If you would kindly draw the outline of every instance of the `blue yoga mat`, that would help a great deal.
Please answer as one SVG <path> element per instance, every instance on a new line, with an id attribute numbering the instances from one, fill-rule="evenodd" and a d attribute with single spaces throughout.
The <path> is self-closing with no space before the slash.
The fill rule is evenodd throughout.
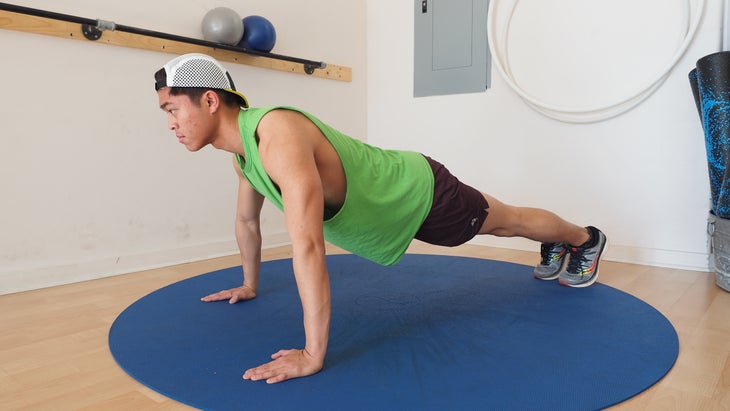
<path id="1" fill-rule="evenodd" d="M 352 255 L 327 256 L 331 280 L 333 313 L 328 354 L 322 373 L 273 385 L 242 380 L 243 371 L 268 361 L 271 354 L 281 349 L 304 347 L 302 313 L 289 258 L 263 263 L 258 298 L 238 304 L 199 302 L 201 296 L 241 284 L 241 267 L 212 272 L 172 284 L 141 298 L 120 314 L 110 329 L 109 345 L 114 358 L 126 372 L 146 386 L 192 407 L 215 410 L 414 410 L 502 409 L 585 410 L 606 408 L 638 394 L 661 379 L 673 367 L 679 348 L 676 330 L 661 313 L 635 297 L 601 284 L 578 290 L 534 279 L 529 266 L 473 258 L 408 254 L 396 266 L 382 267 Z"/>

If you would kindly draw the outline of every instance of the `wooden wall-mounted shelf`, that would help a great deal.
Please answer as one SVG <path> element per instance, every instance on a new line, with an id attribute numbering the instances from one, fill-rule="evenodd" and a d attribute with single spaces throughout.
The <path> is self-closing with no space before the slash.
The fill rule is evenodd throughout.
<path id="1" fill-rule="evenodd" d="M 325 67 L 316 69 L 306 60 L 258 52 L 254 55 L 246 52 L 237 50 L 233 47 L 199 40 L 139 29 L 135 29 L 150 35 L 118 30 L 101 30 L 98 40 L 90 40 L 85 37 L 80 23 L 33 15 L 20 12 L 4 10 L 2 6 L 18 8 L 22 7 L 0 3 L 0 28 L 77 40 L 176 54 L 197 53 L 207 54 L 221 61 L 243 64 L 262 68 L 313 76 L 315 77 L 348 82 L 352 81 L 352 68 L 317 62 L 311 62 Z M 161 38 L 154 35 L 170 36 L 170 38 Z"/>

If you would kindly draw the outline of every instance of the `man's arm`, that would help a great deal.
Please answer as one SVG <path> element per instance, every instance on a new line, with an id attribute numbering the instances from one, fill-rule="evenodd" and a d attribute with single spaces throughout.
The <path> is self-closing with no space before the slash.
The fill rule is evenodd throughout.
<path id="1" fill-rule="evenodd" d="M 321 370 L 326 352 L 331 312 L 330 287 L 326 264 L 323 228 L 324 197 L 322 183 L 315 160 L 314 147 L 321 136 L 312 135 L 311 123 L 298 123 L 296 118 L 292 123 L 291 112 L 272 112 L 259 125 L 260 144 L 259 149 L 263 164 L 268 173 L 281 189 L 284 206 L 287 229 L 292 241 L 294 271 L 304 315 L 305 349 L 283 350 L 272 355 L 273 361 L 246 371 L 243 378 L 255 380 L 265 379 L 269 383 L 276 383 L 287 379 L 311 375 Z"/>
<path id="2" fill-rule="evenodd" d="M 260 215 L 263 204 L 264 197 L 253 189 L 243 176 L 234 155 L 233 164 L 239 178 L 238 196 L 235 223 L 235 233 L 240 253 L 244 276 L 243 286 L 218 292 L 202 298 L 205 302 L 228 300 L 231 304 L 244 300 L 255 298 L 259 280 L 261 259 L 261 248 Z"/>

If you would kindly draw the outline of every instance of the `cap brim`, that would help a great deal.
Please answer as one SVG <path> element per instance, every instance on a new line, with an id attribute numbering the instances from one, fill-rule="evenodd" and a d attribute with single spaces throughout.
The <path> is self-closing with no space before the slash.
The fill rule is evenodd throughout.
<path id="1" fill-rule="evenodd" d="M 242 103 L 242 107 L 247 108 L 249 107 L 249 104 L 247 98 L 241 93 L 235 90 L 229 89 L 224 89 L 224 90 L 237 96 L 241 99 Z"/>

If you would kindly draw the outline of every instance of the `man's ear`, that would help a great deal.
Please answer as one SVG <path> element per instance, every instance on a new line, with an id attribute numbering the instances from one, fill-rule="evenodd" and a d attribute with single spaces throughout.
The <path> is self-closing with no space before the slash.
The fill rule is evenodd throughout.
<path id="1" fill-rule="evenodd" d="M 206 108 L 212 114 L 216 112 L 219 108 L 221 103 L 220 98 L 216 92 L 212 90 L 207 90 L 201 97 L 201 103 L 202 107 Z"/>

